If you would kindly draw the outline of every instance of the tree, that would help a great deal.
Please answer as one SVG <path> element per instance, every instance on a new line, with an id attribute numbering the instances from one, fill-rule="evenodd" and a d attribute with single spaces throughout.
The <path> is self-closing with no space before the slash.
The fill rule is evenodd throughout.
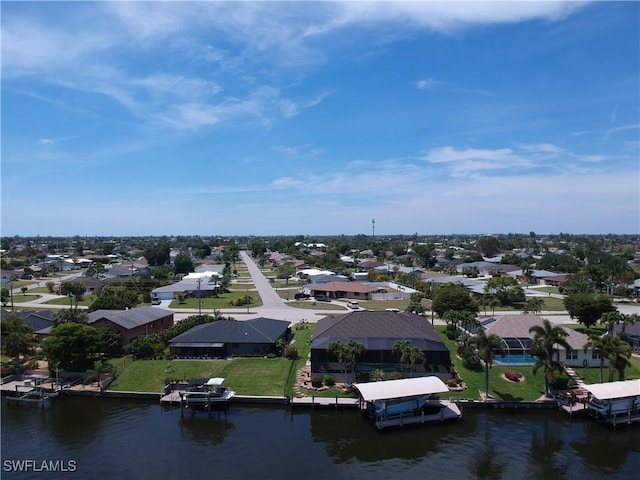
<path id="1" fill-rule="evenodd" d="M 451 331 L 454 337 L 457 333 L 458 326 L 462 326 L 468 329 L 476 324 L 475 319 L 475 313 L 467 311 L 462 311 L 450 310 L 444 313 L 443 319 L 447 324 L 447 330 Z"/>
<path id="2" fill-rule="evenodd" d="M 54 325 L 65 323 L 73 322 L 78 323 L 88 323 L 88 316 L 85 310 L 65 310 L 59 310 L 54 313 L 53 316 Z"/>
<path id="3" fill-rule="evenodd" d="M 457 283 L 448 283 L 437 286 L 432 305 L 432 309 L 441 319 L 446 312 L 451 310 L 460 311 L 466 311 L 478 313 L 479 309 L 476 301 L 471 297 L 470 293 L 464 285 Z"/>
<path id="4" fill-rule="evenodd" d="M 103 264 L 99 262 L 94 262 L 86 269 L 84 274 L 89 277 L 98 277 L 106 272 L 106 270 Z"/>
<path id="5" fill-rule="evenodd" d="M 411 376 L 415 363 L 425 360 L 425 353 L 408 340 L 404 339 L 396 341 L 392 347 L 392 352 L 399 356 L 400 362 L 404 364 L 405 373 L 409 370 Z"/>
<path id="6" fill-rule="evenodd" d="M 500 243 L 497 237 L 493 236 L 484 236 L 479 239 L 477 243 L 479 248 L 486 257 L 491 257 L 500 251 Z"/>
<path id="7" fill-rule="evenodd" d="M 78 308 L 78 302 L 82 300 L 85 290 L 85 286 L 79 282 L 70 281 L 68 282 L 62 282 L 61 284 L 60 291 L 61 295 L 65 295 L 69 297 L 70 305 L 70 309 L 74 308 L 75 305 L 75 310 L 79 309 Z"/>
<path id="8" fill-rule="evenodd" d="M 608 358 L 610 362 L 609 373 L 609 382 L 613 381 L 614 372 L 618 371 L 618 380 L 624 380 L 625 376 L 625 369 L 631 365 L 629 359 L 631 356 L 631 348 L 629 344 L 623 340 L 620 336 L 616 335 L 612 343 Z"/>
<path id="9" fill-rule="evenodd" d="M 170 256 L 170 245 L 166 242 L 162 242 L 156 244 L 148 245 L 143 254 L 147 261 L 150 266 L 158 266 L 163 265 L 169 262 Z"/>
<path id="10" fill-rule="evenodd" d="M 28 287 L 24 286 L 22 286 L 21 289 L 22 294 L 25 295 L 26 295 L 27 291 L 28 291 Z"/>
<path id="11" fill-rule="evenodd" d="M 532 369 L 534 376 L 539 368 L 543 368 L 545 377 L 545 395 L 550 397 L 550 385 L 555 367 L 559 365 L 559 352 L 558 345 L 563 347 L 568 351 L 573 350 L 566 340 L 568 334 L 561 326 L 554 325 L 547 319 L 543 319 L 542 325 L 535 325 L 530 328 L 529 332 L 534 334 L 531 349 L 531 353 L 537 360 Z M 554 351 L 557 355 L 557 359 L 554 363 L 553 357 Z"/>
<path id="12" fill-rule="evenodd" d="M 11 297 L 11 293 L 9 289 L 7 288 L 3 288 L 1 289 L 0 290 L 0 301 L 2 304 L 2 306 L 6 306 L 9 301 Z"/>
<path id="13" fill-rule="evenodd" d="M 336 358 L 339 363 L 340 363 L 342 372 L 346 374 L 346 344 L 338 340 L 327 343 L 327 353 L 332 356 Z"/>
<path id="14" fill-rule="evenodd" d="M 187 273 L 193 272 L 195 268 L 194 267 L 193 263 L 189 254 L 182 252 L 176 256 L 173 263 L 174 265 L 174 270 L 176 274 Z"/>
<path id="15" fill-rule="evenodd" d="M 351 376 L 352 380 L 355 372 L 355 368 L 358 358 L 363 354 L 366 349 L 361 343 L 354 340 L 350 340 L 346 344 L 338 340 L 330 342 L 327 346 L 327 352 L 331 355 L 335 357 L 342 366 L 345 374 L 349 369 L 351 372 Z"/>
<path id="16" fill-rule="evenodd" d="M 485 365 L 485 396 L 489 397 L 489 370 L 493 365 L 495 353 L 497 352 L 504 356 L 504 350 L 501 338 L 495 334 L 486 335 L 485 328 L 479 328 L 476 334 L 474 343 L 479 357 Z"/>
<path id="17" fill-rule="evenodd" d="M 565 307 L 571 318 L 577 318 L 578 321 L 588 327 L 595 325 L 597 321 L 601 318 L 604 313 L 615 311 L 615 307 L 612 304 L 610 298 L 605 295 L 594 296 L 590 294 L 580 293 L 567 295 L 564 300 Z"/>
<path id="18" fill-rule="evenodd" d="M 599 357 L 600 383 L 604 383 L 604 375 L 603 375 L 605 359 L 608 359 L 611 351 L 615 348 L 614 341 L 614 337 L 610 335 L 605 335 L 591 334 L 588 339 L 583 348 L 585 353 L 590 348 L 597 352 Z"/>
<path id="19" fill-rule="evenodd" d="M 97 329 L 91 326 L 84 324 L 71 322 L 56 325 L 52 328 L 50 336 L 43 343 L 43 349 L 50 365 L 63 370 L 78 372 L 83 372 L 90 368 L 96 360 L 101 346 L 101 340 L 100 335 Z"/>
<path id="20" fill-rule="evenodd" d="M 55 283 L 51 281 L 47 281 L 45 285 L 47 288 L 48 292 L 53 294 L 54 293 Z"/>
<path id="21" fill-rule="evenodd" d="M 37 344 L 37 339 L 32 327 L 28 324 L 17 314 L 10 314 L 0 320 L 0 329 L 2 340 L 2 350 L 5 355 L 14 359 L 17 367 L 20 363 L 19 359 L 21 355 L 29 355 Z"/>
<path id="22" fill-rule="evenodd" d="M 434 245 L 430 243 L 431 244 L 418 244 L 413 247 L 413 252 L 416 258 L 418 265 L 424 268 L 430 268 L 434 266 L 436 262 L 435 251 Z"/>
<path id="23" fill-rule="evenodd" d="M 295 263 L 290 261 L 286 261 L 281 264 L 278 268 L 278 278 L 284 278 L 286 281 L 287 286 L 288 284 L 289 278 L 295 274 L 296 270 Z"/>
<path id="24" fill-rule="evenodd" d="M 362 356 L 366 349 L 363 344 L 355 340 L 350 340 L 346 345 L 346 359 L 351 371 L 351 384 L 353 381 L 355 373 L 355 369 L 357 362 L 358 358 Z"/>
<path id="25" fill-rule="evenodd" d="M 140 302 L 139 294 L 127 287 L 123 286 L 105 285 L 97 296 L 96 295 L 89 309 L 91 312 L 102 309 L 111 310 L 123 310 L 136 307 Z"/>
<path id="26" fill-rule="evenodd" d="M 499 300 L 501 305 L 511 305 L 514 303 L 524 301 L 525 297 L 524 290 L 519 285 L 516 279 L 511 277 L 495 277 L 488 280 L 484 288 L 485 294 L 492 295 Z"/>
<path id="27" fill-rule="evenodd" d="M 606 325 L 606 333 L 612 336 L 614 327 L 617 323 L 622 323 L 624 315 L 615 309 L 614 311 L 611 311 L 603 313 L 600 319 L 600 323 Z"/>
<path id="28" fill-rule="evenodd" d="M 539 297 L 532 297 L 527 300 L 523 309 L 523 313 L 528 313 L 530 312 L 536 315 L 538 315 L 541 311 L 544 306 L 544 300 Z"/>

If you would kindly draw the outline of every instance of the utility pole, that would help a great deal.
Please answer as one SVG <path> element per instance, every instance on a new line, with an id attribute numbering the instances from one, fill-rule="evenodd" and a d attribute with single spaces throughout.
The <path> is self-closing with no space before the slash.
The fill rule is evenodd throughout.
<path id="1" fill-rule="evenodd" d="M 197 280 L 198 288 L 198 302 L 199 316 L 201 316 L 202 315 L 201 310 L 201 288 L 200 290 L 202 278 L 198 278 Z"/>
<path id="2" fill-rule="evenodd" d="M 375 237 L 375 219 L 373 219 L 371 220 L 372 224 L 372 237 Z"/>

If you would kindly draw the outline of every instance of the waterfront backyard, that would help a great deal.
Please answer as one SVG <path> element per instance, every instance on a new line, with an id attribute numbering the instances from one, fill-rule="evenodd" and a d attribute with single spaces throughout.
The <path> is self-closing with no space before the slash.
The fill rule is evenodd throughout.
<path id="1" fill-rule="evenodd" d="M 263 396 L 273 396 L 296 395 L 295 384 L 296 373 L 305 366 L 310 350 L 310 339 L 316 324 L 302 324 L 294 330 L 294 337 L 299 356 L 295 361 L 280 357 L 273 358 L 259 357 L 238 357 L 227 360 L 150 360 L 124 361 L 118 358 L 111 361 L 116 368 L 117 378 L 108 388 L 113 391 L 127 391 L 160 392 L 167 383 L 174 380 L 191 380 L 218 376 L 226 378 L 226 383 L 240 395 Z M 533 375 L 531 366 L 494 366 L 490 371 L 489 395 L 493 398 L 508 401 L 535 401 L 544 394 L 544 379 L 542 370 Z M 455 342 L 447 338 L 444 326 L 437 326 L 436 330 L 451 352 L 455 368 L 467 386 L 466 390 L 440 395 L 441 399 L 453 397 L 478 400 L 485 387 L 484 370 L 478 371 L 466 369 L 455 355 Z M 599 383 L 599 368 L 575 369 L 587 383 Z M 340 388 L 332 388 L 321 391 L 309 391 L 309 395 L 328 397 L 349 396 Z M 631 365 L 626 372 L 626 379 L 640 378 L 640 358 L 632 357 L 630 361 Z M 517 382 L 509 381 L 504 377 L 506 372 L 520 373 L 525 381 Z M 605 382 L 609 372 L 605 369 Z"/>

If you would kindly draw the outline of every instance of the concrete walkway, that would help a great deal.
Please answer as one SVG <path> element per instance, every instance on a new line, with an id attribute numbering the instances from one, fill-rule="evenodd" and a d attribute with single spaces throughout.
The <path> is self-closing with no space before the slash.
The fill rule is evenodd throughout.
<path id="1" fill-rule="evenodd" d="M 573 369 L 569 367 L 565 367 L 565 371 L 570 378 L 572 380 L 576 383 L 579 388 L 583 388 L 585 384 L 585 383 L 582 379 Z"/>

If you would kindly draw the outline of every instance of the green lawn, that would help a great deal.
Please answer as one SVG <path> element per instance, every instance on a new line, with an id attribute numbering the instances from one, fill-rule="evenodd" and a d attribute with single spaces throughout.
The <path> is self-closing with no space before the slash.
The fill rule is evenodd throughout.
<path id="1" fill-rule="evenodd" d="M 33 293 L 50 294 L 55 294 L 55 290 L 54 288 L 54 293 L 50 292 L 48 288 L 46 287 L 36 287 L 38 288 L 29 289 L 29 293 Z"/>
<path id="2" fill-rule="evenodd" d="M 13 301 L 14 303 L 18 303 L 29 302 L 37 300 L 37 299 L 41 297 L 39 295 L 29 294 L 23 295 L 22 293 L 18 294 L 14 293 L 13 297 Z M 11 303 L 11 299 L 9 299 L 8 303 L 10 304 Z"/>
<path id="3" fill-rule="evenodd" d="M 544 395 L 544 378 L 541 370 L 534 376 L 530 367 L 503 367 L 495 366 L 490 370 L 489 393 L 494 398 L 511 401 L 534 401 Z M 468 388 L 464 391 L 441 395 L 441 399 L 453 396 L 471 399 L 480 399 L 480 392 L 485 390 L 485 371 L 472 371 L 463 366 L 461 360 L 456 357 L 456 346 L 454 341 L 449 339 L 444 333 L 446 327 L 436 325 L 435 329 L 451 353 L 451 357 L 455 368 L 459 373 Z M 525 378 L 524 382 L 514 383 L 502 378 L 502 374 L 508 371 L 517 372 L 522 374 Z"/>
<path id="4" fill-rule="evenodd" d="M 239 290 L 219 295 L 219 297 L 203 297 L 201 300 L 201 308 L 212 309 L 221 309 L 230 307 L 229 303 L 243 297 L 248 294 L 253 297 L 253 302 L 248 307 L 258 307 L 262 305 L 262 300 L 257 291 L 254 291 Z M 186 308 L 197 309 L 199 306 L 198 298 L 186 298 L 182 304 L 177 300 L 173 300 L 170 305 L 170 308 Z"/>
<path id="5" fill-rule="evenodd" d="M 600 370 L 598 367 L 594 368 L 574 368 L 574 371 L 588 384 L 600 383 Z M 632 356 L 629 361 L 632 365 L 625 370 L 625 379 L 628 380 L 636 379 L 640 378 L 640 358 Z M 608 382 L 609 374 L 608 367 L 603 368 L 603 378 L 604 382 Z M 616 372 L 614 375 L 614 381 L 618 381 L 618 376 Z"/>
<path id="6" fill-rule="evenodd" d="M 63 298 L 58 298 L 50 300 L 43 303 L 50 305 L 65 305 L 69 306 L 70 302 L 68 297 L 61 297 Z M 93 298 L 90 296 L 85 296 L 82 301 L 78 301 L 78 306 L 84 306 L 89 307 L 93 301 Z M 75 300 L 73 303 L 75 308 Z"/>
<path id="7" fill-rule="evenodd" d="M 271 396 L 282 396 L 292 361 L 282 358 L 250 358 L 240 357 L 229 360 L 194 361 L 184 360 L 139 360 L 126 364 L 109 388 L 110 390 L 127 391 L 161 392 L 168 379 L 175 378 L 192 380 L 197 378 L 224 377 L 228 385 L 240 395 Z M 315 324 L 307 324 L 309 328 L 295 331 L 295 343 L 298 347 L 299 357 L 294 366 L 294 372 L 305 364 L 310 348 L 309 342 Z"/>

